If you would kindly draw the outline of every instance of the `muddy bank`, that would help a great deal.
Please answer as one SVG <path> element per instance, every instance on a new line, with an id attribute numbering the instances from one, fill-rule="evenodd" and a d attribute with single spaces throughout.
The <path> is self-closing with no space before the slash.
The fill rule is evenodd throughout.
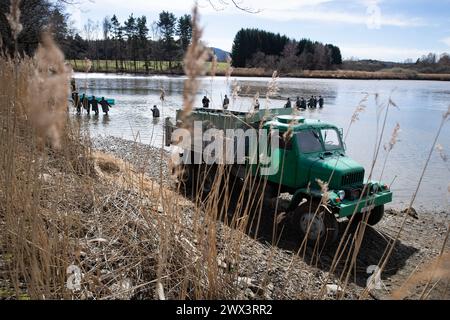
<path id="1" fill-rule="evenodd" d="M 388 298 L 408 280 L 412 280 L 412 284 L 408 283 L 408 288 L 400 292 L 403 298 L 419 298 L 426 287 L 426 281 L 416 281 L 414 275 L 426 270 L 441 251 L 448 251 L 450 247 L 448 244 L 443 248 L 449 221 L 449 213 L 420 211 L 416 220 L 397 210 L 387 208 L 385 216 L 381 223 L 373 228 L 368 228 L 356 259 L 356 267 L 349 280 L 343 298 L 350 299 L 358 298 L 365 289 L 371 267 L 378 265 L 387 248 L 397 236 L 400 227 L 405 219 L 404 229 L 401 233 L 384 271 L 381 276 L 382 288 L 371 292 L 368 298 L 381 299 Z M 257 234 L 248 233 L 241 250 L 240 273 L 241 281 L 250 283 L 250 287 L 259 288 L 264 285 L 270 289 L 267 298 L 278 299 L 317 298 L 333 297 L 333 289 L 345 282 L 348 273 L 343 265 L 338 265 L 333 274 L 329 273 L 333 260 L 336 247 L 330 248 L 322 253 L 319 258 L 307 251 L 299 253 L 299 241 L 295 229 L 286 228 L 275 246 L 271 246 L 273 224 L 271 216 L 262 220 L 262 230 Z M 169 153 L 153 147 L 112 137 L 94 138 L 93 148 L 130 162 L 145 171 L 151 179 L 163 180 L 165 184 L 170 185 L 168 162 Z M 436 289 L 427 297 L 436 298 L 450 298 L 447 288 L 448 278 L 431 284 Z M 242 291 L 246 298 L 255 298 L 260 289 Z M 320 291 L 327 287 L 331 291 L 321 296 Z M 229 228 L 218 221 L 219 230 Z M 304 288 L 302 297 L 298 297 L 298 288 Z M 344 222 L 340 227 L 342 233 L 347 226 Z M 218 237 L 218 246 L 225 239 Z M 225 261 L 225 268 L 229 267 Z M 268 267 L 270 271 L 267 279 Z"/>

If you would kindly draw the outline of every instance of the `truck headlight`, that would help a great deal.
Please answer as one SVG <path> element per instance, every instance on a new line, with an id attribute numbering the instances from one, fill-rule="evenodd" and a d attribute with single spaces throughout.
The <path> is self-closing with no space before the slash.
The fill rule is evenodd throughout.
<path id="1" fill-rule="evenodd" d="M 345 198 L 345 191 L 343 190 L 339 191 L 338 190 L 337 194 L 339 197 L 342 202 Z"/>
<path id="2" fill-rule="evenodd" d="M 379 185 L 376 183 L 375 182 L 372 186 L 372 191 L 373 193 L 377 193 L 379 190 Z"/>

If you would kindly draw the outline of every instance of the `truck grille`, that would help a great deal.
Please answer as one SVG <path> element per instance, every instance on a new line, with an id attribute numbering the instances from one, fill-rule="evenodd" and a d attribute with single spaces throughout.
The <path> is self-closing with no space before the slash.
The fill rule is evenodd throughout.
<path id="1" fill-rule="evenodd" d="M 355 172 L 344 175 L 341 182 L 342 186 L 358 184 L 363 184 L 364 180 L 364 171 L 358 171 L 360 172 Z"/>

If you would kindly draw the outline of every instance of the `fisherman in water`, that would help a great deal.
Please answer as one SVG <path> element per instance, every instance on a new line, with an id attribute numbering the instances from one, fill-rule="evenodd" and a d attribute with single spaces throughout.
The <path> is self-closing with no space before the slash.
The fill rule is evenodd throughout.
<path id="1" fill-rule="evenodd" d="M 203 108 L 209 108 L 210 100 L 206 97 L 208 96 L 204 96 L 204 99 L 203 97 L 202 102 Z"/>
<path id="2" fill-rule="evenodd" d="M 151 111 L 152 111 L 152 114 L 153 118 L 159 118 L 160 116 L 160 112 L 156 105 L 154 105 Z"/>
<path id="3" fill-rule="evenodd" d="M 99 102 L 102 108 L 103 113 L 106 115 L 108 115 L 109 109 L 112 106 L 104 99 L 106 98 L 102 97 L 100 102 Z"/>
<path id="4" fill-rule="evenodd" d="M 94 95 L 92 98 L 92 100 L 90 100 L 90 103 L 92 110 L 95 114 L 96 115 L 100 114 L 99 113 L 98 101 Z"/>
<path id="5" fill-rule="evenodd" d="M 258 99 L 255 99 L 254 106 L 254 110 L 259 110 L 260 108 L 260 104 Z"/>
<path id="6" fill-rule="evenodd" d="M 292 108 L 292 104 L 290 98 L 288 98 L 286 104 L 285 103 L 285 108 Z"/>
<path id="7" fill-rule="evenodd" d="M 301 102 L 300 97 L 297 97 L 295 105 L 298 110 L 301 109 Z"/>
<path id="8" fill-rule="evenodd" d="M 306 110 L 307 108 L 307 103 L 306 101 L 302 96 L 301 100 L 300 107 L 302 110 Z"/>
<path id="9" fill-rule="evenodd" d="M 89 110 L 88 109 L 89 102 L 88 99 L 84 93 L 83 94 L 80 99 L 79 104 L 79 106 L 77 108 L 77 113 L 80 114 L 81 114 L 81 107 L 85 109 L 85 110 Z"/>
<path id="10" fill-rule="evenodd" d="M 229 99 L 227 95 L 226 94 L 223 102 L 223 109 L 226 110 L 228 109 L 230 103 Z"/>
<path id="11" fill-rule="evenodd" d="M 320 109 L 321 108 L 323 108 L 324 104 L 324 100 L 322 96 L 319 96 L 319 100 L 318 101 Z"/>

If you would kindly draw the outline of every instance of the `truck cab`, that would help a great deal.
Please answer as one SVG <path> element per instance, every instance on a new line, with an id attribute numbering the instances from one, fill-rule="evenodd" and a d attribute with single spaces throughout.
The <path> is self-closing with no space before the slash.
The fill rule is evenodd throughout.
<path id="1" fill-rule="evenodd" d="M 298 204 L 301 197 L 311 196 L 317 198 L 323 196 L 323 187 L 319 186 L 319 182 L 327 183 L 328 201 L 327 206 L 337 218 L 341 218 L 374 210 L 376 208 L 392 201 L 392 193 L 386 184 L 373 181 L 365 181 L 365 168 L 346 155 L 345 145 L 343 141 L 343 132 L 335 126 L 318 120 L 307 120 L 301 117 L 291 116 L 279 116 L 263 125 L 267 128 L 278 129 L 282 141 L 272 158 L 280 168 L 275 175 L 266 177 L 271 184 L 281 184 L 282 190 L 295 195 L 289 208 L 293 209 Z M 373 225 L 382 217 L 370 219 Z"/>

